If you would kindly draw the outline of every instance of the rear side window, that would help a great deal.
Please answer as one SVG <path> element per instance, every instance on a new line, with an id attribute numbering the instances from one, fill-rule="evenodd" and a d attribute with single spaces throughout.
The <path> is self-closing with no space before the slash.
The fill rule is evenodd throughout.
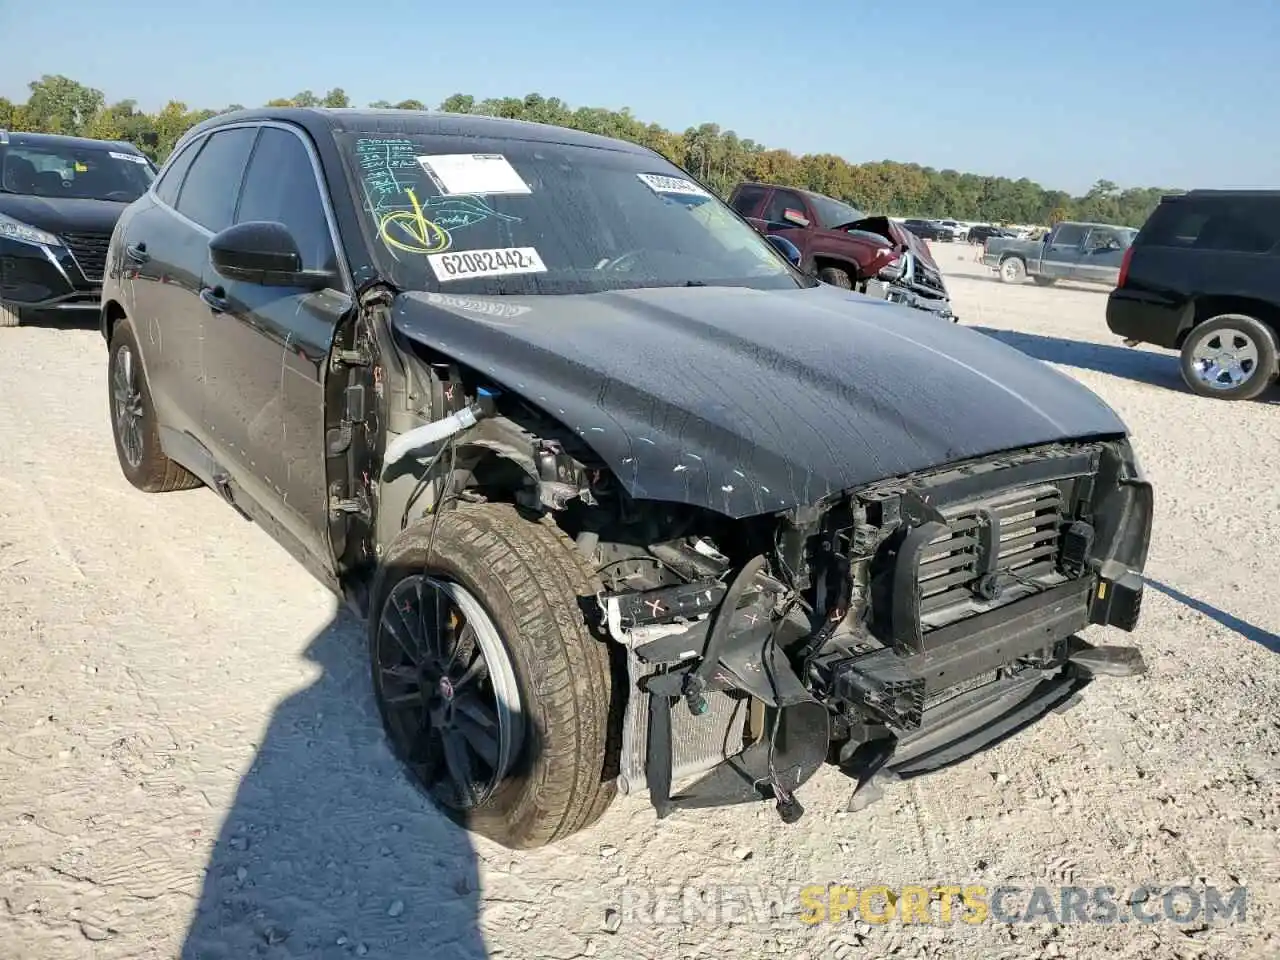
<path id="1" fill-rule="evenodd" d="M 246 162 L 258 130 L 254 127 L 241 127 L 213 133 L 191 166 L 179 193 L 177 210 L 206 229 L 216 233 L 231 225 L 239 188 Z"/>
<path id="2" fill-rule="evenodd" d="M 1274 249 L 1280 241 L 1280 202 L 1272 200 L 1260 201 L 1242 197 L 1217 200 L 1189 199 L 1166 201 L 1156 208 L 1140 236 L 1140 245 L 1247 253 L 1265 253 Z"/>
<path id="3" fill-rule="evenodd" d="M 1059 246 L 1076 246 L 1083 240 L 1087 228 L 1079 225 L 1067 224 L 1059 227 L 1052 237 L 1052 244 Z"/>
<path id="4" fill-rule="evenodd" d="M 176 207 L 179 192 L 186 174 L 204 142 L 204 139 L 197 139 L 187 144 L 172 161 L 157 182 L 155 188 L 155 193 L 160 200 L 171 207 Z"/>
<path id="5" fill-rule="evenodd" d="M 735 194 L 732 201 L 732 206 L 740 215 L 749 216 L 757 209 L 766 192 L 765 188 L 757 186 L 743 186 Z"/>
<path id="6" fill-rule="evenodd" d="M 263 127 L 246 172 L 236 215 L 236 223 L 251 221 L 276 221 L 288 227 L 302 253 L 304 270 L 328 270 L 334 267 L 334 251 L 316 174 L 303 141 L 294 133 L 275 127 Z"/>

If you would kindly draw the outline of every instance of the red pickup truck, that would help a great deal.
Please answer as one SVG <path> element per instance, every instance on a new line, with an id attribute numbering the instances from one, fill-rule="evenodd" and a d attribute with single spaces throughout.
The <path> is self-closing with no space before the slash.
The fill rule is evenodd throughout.
<path id="1" fill-rule="evenodd" d="M 886 216 L 869 216 L 850 205 L 818 193 L 768 183 L 744 182 L 735 187 L 728 203 L 763 235 L 784 237 L 800 251 L 800 268 L 827 283 L 933 312 L 945 319 L 956 321 L 942 275 L 926 243 Z"/>

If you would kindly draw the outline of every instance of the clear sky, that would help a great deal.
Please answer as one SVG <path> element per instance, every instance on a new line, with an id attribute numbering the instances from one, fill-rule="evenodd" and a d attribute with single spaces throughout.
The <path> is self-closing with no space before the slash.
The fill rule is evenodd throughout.
<path id="1" fill-rule="evenodd" d="M 270 98 L 341 86 L 358 103 L 415 98 L 434 106 L 454 91 L 485 97 L 539 92 L 579 106 L 630 107 L 637 117 L 679 130 L 708 120 L 765 144 L 802 152 L 833 152 L 853 162 L 886 159 L 1030 179 L 1079 193 L 1100 177 L 1128 186 L 1280 186 L 1280 3 L 1269 0 L 816 0 L 794 4 L 741 0 L 653 4 L 579 0 L 430 2 L 403 0 L 245 0 L 103 3 L 99 0 L 0 0 L 0 96 L 23 101 L 28 81 L 59 72 L 104 91 L 109 100 L 133 98 L 150 111 L 173 97 L 194 106 L 257 105 Z"/>

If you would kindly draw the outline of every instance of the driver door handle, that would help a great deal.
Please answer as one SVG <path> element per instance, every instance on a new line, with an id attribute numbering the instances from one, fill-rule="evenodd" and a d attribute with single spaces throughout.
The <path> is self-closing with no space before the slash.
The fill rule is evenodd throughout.
<path id="1" fill-rule="evenodd" d="M 130 260 L 140 264 L 146 263 L 151 259 L 146 250 L 146 244 L 142 242 L 128 244 L 125 249 L 126 254 Z"/>
<path id="2" fill-rule="evenodd" d="M 220 286 L 202 288 L 199 294 L 200 299 L 215 313 L 224 313 L 229 307 L 224 288 Z"/>

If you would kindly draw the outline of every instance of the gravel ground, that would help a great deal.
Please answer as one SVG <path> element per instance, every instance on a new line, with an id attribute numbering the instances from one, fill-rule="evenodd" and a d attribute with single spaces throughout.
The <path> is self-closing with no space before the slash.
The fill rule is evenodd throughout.
<path id="1" fill-rule="evenodd" d="M 1080 378 L 1126 417 L 1158 496 L 1146 613 L 1135 636 L 1151 667 L 1145 678 L 1096 682 L 1080 705 L 949 771 L 889 788 L 884 801 L 859 814 L 842 813 L 851 785 L 826 769 L 802 792 L 809 816 L 788 829 L 764 806 L 681 814 L 657 824 L 645 800 L 621 799 L 598 826 L 553 849 L 515 855 L 449 826 L 403 780 L 383 742 L 368 688 L 361 627 L 264 535 L 203 490 L 149 497 L 126 486 L 114 459 L 106 410 L 105 349 L 93 330 L 25 328 L 0 332 L 0 763 L 0 958 L 274 957 L 962 957 L 1010 957 L 1256 958 L 1280 956 L 1279 611 L 1275 590 L 1280 561 L 1276 451 L 1280 449 L 1280 397 L 1235 404 L 1198 399 L 1182 389 L 1173 356 L 1122 347 L 1104 327 L 1104 291 L 1004 286 L 985 276 L 962 245 L 938 246 L 962 319 Z M 1248 886 L 1247 919 L 1218 925 L 1001 923 L 806 925 L 790 913 L 770 920 L 769 898 L 797 885 L 981 885 Z M 708 895 L 706 916 L 649 911 L 649 902 L 675 885 Z"/>

